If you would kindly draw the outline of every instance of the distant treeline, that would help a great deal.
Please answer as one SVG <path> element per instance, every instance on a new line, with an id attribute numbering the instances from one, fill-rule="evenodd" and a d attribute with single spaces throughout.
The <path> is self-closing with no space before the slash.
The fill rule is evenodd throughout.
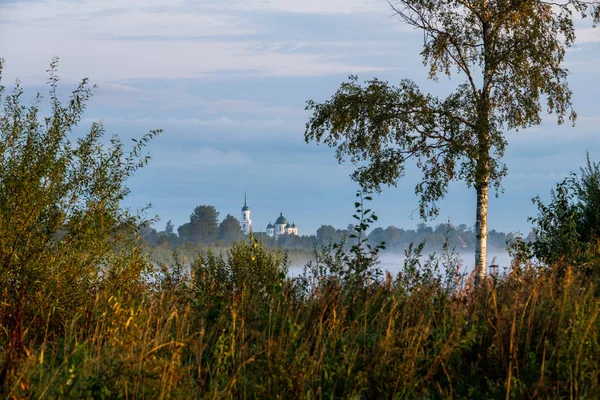
<path id="1" fill-rule="evenodd" d="M 176 229 L 169 219 L 163 231 L 159 231 L 149 226 L 142 227 L 140 231 L 141 236 L 151 245 L 175 248 L 187 244 L 201 244 L 209 246 L 227 246 L 245 237 L 238 219 L 230 214 L 219 222 L 219 213 L 213 205 L 198 205 L 190 215 L 190 220 Z M 420 222 L 415 229 L 403 229 L 391 225 L 386 228 L 376 228 L 368 234 L 369 243 L 373 245 L 384 243 L 387 250 L 398 251 L 403 251 L 412 243 L 418 243 L 425 242 L 428 249 L 441 249 L 446 242 L 450 248 L 465 249 L 474 249 L 476 240 L 474 230 L 463 223 L 457 226 L 447 223 L 432 227 Z M 346 236 L 348 244 L 351 244 L 350 236 L 354 233 L 351 223 L 346 229 L 338 229 L 331 225 L 321 225 L 314 235 L 285 235 L 277 238 L 263 237 L 266 246 L 310 250 L 317 246 L 326 245 L 331 242 L 338 243 Z M 514 239 L 514 234 L 491 230 L 488 234 L 488 247 L 492 250 L 505 250 L 508 242 Z"/>

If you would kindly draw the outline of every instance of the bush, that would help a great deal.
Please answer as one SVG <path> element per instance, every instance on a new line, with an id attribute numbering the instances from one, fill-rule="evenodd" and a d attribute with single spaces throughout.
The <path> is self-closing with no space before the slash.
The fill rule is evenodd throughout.
<path id="1" fill-rule="evenodd" d="M 280 248 L 276 251 L 266 248 L 261 239 L 257 239 L 254 235 L 250 233 L 249 240 L 235 242 L 226 253 L 226 258 L 214 255 L 210 250 L 205 254 L 200 254 L 192 264 L 193 284 L 194 288 L 205 290 L 208 283 L 217 285 L 221 288 L 232 293 L 244 289 L 250 294 L 257 294 L 266 295 L 281 287 L 286 278 L 288 267 L 287 255 Z"/>
<path id="2" fill-rule="evenodd" d="M 49 116 L 41 117 L 42 96 L 38 93 L 33 104 L 27 107 L 20 102 L 24 91 L 18 81 L 10 94 L 4 96 L 4 87 L 0 85 L 0 101 L 4 110 L 0 115 L 0 296 L 2 303 L 0 310 L 0 347 L 4 354 L 0 372 L 0 385 L 18 358 L 23 356 L 27 347 L 43 340 L 48 332 L 60 335 L 67 321 L 80 312 L 83 306 L 95 301 L 107 278 L 126 277 L 131 287 L 146 266 L 129 246 L 134 238 L 140 218 L 120 208 L 120 202 L 129 193 L 124 181 L 146 163 L 149 157 L 140 155 L 143 147 L 158 131 L 153 131 L 139 140 L 130 152 L 126 152 L 124 146 L 116 136 L 112 138 L 108 147 L 103 146 L 104 129 L 100 123 L 93 123 L 89 132 L 81 137 L 75 137 L 72 132 L 79 122 L 92 93 L 86 78 L 81 81 L 65 105 L 59 100 L 57 68 L 58 61 L 54 58 L 49 69 Z M 2 75 L 2 60 L 0 60 L 0 80 Z"/>
<path id="3" fill-rule="evenodd" d="M 579 176 L 573 173 L 557 185 L 555 190 L 551 191 L 551 199 L 549 204 L 544 204 L 538 196 L 532 200 L 538 207 L 538 216 L 530 219 L 533 223 L 533 240 L 528 244 L 531 254 L 547 264 L 560 263 L 566 264 L 574 263 L 587 269 L 596 264 L 600 253 L 598 242 L 600 231 L 600 163 L 591 162 L 588 153 L 586 166 L 581 168 Z"/>

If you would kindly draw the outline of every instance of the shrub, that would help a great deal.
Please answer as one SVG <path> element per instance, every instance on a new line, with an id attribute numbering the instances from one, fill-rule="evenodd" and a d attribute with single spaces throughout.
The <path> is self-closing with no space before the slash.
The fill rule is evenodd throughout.
<path id="1" fill-rule="evenodd" d="M 149 157 L 141 155 L 143 147 L 158 131 L 153 131 L 141 138 L 129 152 L 117 137 L 113 136 L 108 147 L 103 146 L 104 129 L 100 123 L 93 123 L 88 133 L 78 138 L 72 132 L 80 121 L 92 91 L 86 78 L 81 81 L 65 105 L 58 97 L 57 59 L 53 59 L 49 72 L 49 116 L 42 117 L 42 96 L 38 93 L 33 104 L 28 107 L 22 104 L 23 89 L 18 81 L 10 94 L 4 96 L 4 87 L 0 85 L 0 100 L 3 110 L 0 116 L 0 296 L 2 303 L 0 310 L 0 347 L 4 352 L 4 361 L 0 367 L 0 385 L 29 342 L 38 343 L 48 331 L 59 335 L 67 321 L 80 311 L 80 306 L 94 301 L 105 277 L 125 276 L 122 268 L 133 269 L 136 276 L 148 263 L 126 261 L 132 250 L 114 252 L 118 247 L 123 248 L 134 239 L 140 218 L 121 208 L 119 203 L 129 193 L 124 181 L 146 163 Z M 2 60 L 0 60 L 0 80 L 2 76 Z"/>
<path id="2" fill-rule="evenodd" d="M 574 263 L 582 266 L 595 264 L 600 252 L 598 242 L 600 231 L 600 163 L 591 162 L 587 153 L 586 165 L 580 169 L 579 177 L 575 172 L 559 183 L 551 193 L 551 201 L 545 205 L 538 196 L 532 200 L 538 206 L 538 216 L 530 219 L 533 224 L 533 239 L 529 245 L 531 254 L 549 265 L 560 261 L 565 264 Z"/>

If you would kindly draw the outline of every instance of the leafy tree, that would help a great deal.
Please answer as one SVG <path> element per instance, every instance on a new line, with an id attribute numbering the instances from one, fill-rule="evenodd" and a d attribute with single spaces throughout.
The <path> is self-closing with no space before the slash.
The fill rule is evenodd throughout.
<path id="1" fill-rule="evenodd" d="M 448 223 L 444 224 L 445 223 L 440 223 L 435 227 L 434 232 L 437 234 L 446 234 L 452 227 Z"/>
<path id="2" fill-rule="evenodd" d="M 571 106 L 571 92 L 567 83 L 567 71 L 562 65 L 566 49 L 575 41 L 573 11 L 585 16 L 592 14 L 594 24 L 600 20 L 600 8 L 597 1 L 568 0 L 561 2 L 534 0 L 397 0 L 392 7 L 405 23 L 423 32 L 423 61 L 429 68 L 429 78 L 437 80 L 438 74 L 450 75 L 455 72 L 465 78 L 446 99 L 422 93 L 414 82 L 404 78 L 397 87 L 373 78 L 362 86 L 354 75 L 344 83 L 331 99 L 321 104 L 308 100 L 307 109 L 314 112 L 306 127 L 305 138 L 307 142 L 314 140 L 336 148 L 336 157 L 340 163 L 347 157 L 358 166 L 352 176 L 364 189 L 380 191 L 383 185 L 395 185 L 404 172 L 407 161 L 414 159 L 423 172 L 423 180 L 415 187 L 420 199 L 420 214 L 424 218 L 437 214 L 437 201 L 446 194 L 450 181 L 463 180 L 476 191 L 476 238 L 475 265 L 478 277 L 486 276 L 487 213 L 489 184 L 498 189 L 506 170 L 501 161 L 507 143 L 502 132 L 508 129 L 522 129 L 541 123 L 541 97 L 545 99 L 547 112 L 557 114 L 558 122 L 562 124 L 566 115 L 574 123 L 576 115 Z"/>
<path id="3" fill-rule="evenodd" d="M 165 247 L 169 245 L 169 239 L 166 233 L 161 232 L 158 236 L 157 242 L 156 245 L 158 246 Z"/>
<path id="4" fill-rule="evenodd" d="M 152 131 L 138 140 L 131 150 L 126 149 L 118 137 L 113 136 L 108 147 L 102 143 L 105 132 L 101 123 L 92 123 L 88 134 L 75 138 L 71 131 L 79 124 L 92 91 L 86 78 L 79 83 L 66 104 L 58 98 L 57 59 L 52 59 L 49 72 L 49 116 L 41 116 L 42 96 L 38 93 L 33 104 L 27 107 L 21 103 L 23 90 L 18 80 L 10 94 L 4 96 L 4 87 L 0 85 L 0 100 L 3 109 L 0 113 L 0 296 L 2 303 L 0 310 L 0 347 L 7 352 L 0 357 L 0 386 L 13 361 L 23 353 L 25 343 L 33 341 L 49 329 L 60 333 L 63 322 L 74 315 L 80 306 L 94 297 L 104 282 L 119 275 L 114 259 L 116 247 L 135 237 L 141 219 L 121 207 L 121 201 L 130 192 L 123 182 L 147 162 L 149 157 L 142 155 L 143 146 L 160 131 Z M 4 61 L 0 60 L 0 80 Z"/>
<path id="5" fill-rule="evenodd" d="M 171 220 L 169 220 L 166 225 L 165 228 L 165 233 L 168 235 L 170 235 L 174 233 L 174 225 L 173 225 Z"/>
<path id="6" fill-rule="evenodd" d="M 417 233 L 421 235 L 429 235 L 433 233 L 434 232 L 432 227 L 428 226 L 424 223 L 419 223 L 417 226 Z"/>
<path id="7" fill-rule="evenodd" d="M 218 218 L 219 214 L 214 206 L 206 205 L 198 205 L 190 216 L 190 222 L 183 225 L 178 228 L 178 232 L 180 237 L 189 242 L 210 244 L 217 240 L 219 225 Z"/>
<path id="8" fill-rule="evenodd" d="M 386 236 L 384 230 L 380 226 L 369 233 L 368 238 L 371 244 L 375 244 L 384 243 L 389 246 L 389 242 L 386 240 Z"/>
<path id="9" fill-rule="evenodd" d="M 276 243 L 277 246 L 288 248 L 297 248 L 309 250 L 312 250 L 316 240 L 315 236 L 310 236 L 286 235 L 282 235 L 277 238 Z"/>
<path id="10" fill-rule="evenodd" d="M 139 235 L 150 244 L 155 245 L 157 244 L 159 239 L 159 235 L 157 230 L 146 224 L 139 227 Z"/>
<path id="11" fill-rule="evenodd" d="M 385 241 L 387 245 L 388 243 L 390 247 L 395 246 L 400 243 L 404 235 L 403 234 L 402 230 L 401 230 L 394 226 L 389 226 L 384 230 L 385 236 Z"/>
<path id="12" fill-rule="evenodd" d="M 191 223 L 188 222 L 178 227 L 177 231 L 180 238 L 185 242 L 193 242 L 194 240 L 191 229 Z"/>
<path id="13" fill-rule="evenodd" d="M 468 226 L 465 224 L 461 224 L 457 227 L 454 228 L 456 229 L 458 234 L 463 234 L 469 230 Z"/>
<path id="14" fill-rule="evenodd" d="M 243 239 L 244 235 L 241 229 L 239 220 L 230 214 L 228 214 L 224 220 L 220 223 L 219 227 L 218 236 L 219 240 L 223 240 L 227 243 L 232 243 L 239 240 Z"/>
<path id="15" fill-rule="evenodd" d="M 170 219 L 166 224 L 164 232 L 159 232 L 159 240 L 158 245 L 166 245 L 167 243 L 171 245 L 181 245 L 182 241 L 181 237 L 174 233 L 174 226 Z"/>
<path id="16" fill-rule="evenodd" d="M 588 153 L 586 166 L 580 169 L 580 175 L 572 174 L 557 185 L 551 193 L 551 199 L 549 204 L 544 204 L 538 196 L 533 199 L 538 208 L 538 216 L 530 219 L 534 225 L 532 230 L 533 238 L 529 246 L 536 257 L 548 263 L 553 263 L 559 260 L 570 262 L 577 259 L 590 256 L 597 257 L 597 247 L 600 236 L 600 163 L 591 162 Z"/>
<path id="17" fill-rule="evenodd" d="M 600 238 L 600 163 L 596 163 L 590 162 L 589 153 L 586 156 L 586 163 L 585 167 L 580 168 L 580 176 L 572 175 L 571 180 L 577 201 L 576 206 L 578 214 L 578 221 L 580 229 L 581 240 L 587 243 L 591 243 Z"/>
<path id="18" fill-rule="evenodd" d="M 317 243 L 321 245 L 325 245 L 331 241 L 338 241 L 337 232 L 334 226 L 328 225 L 323 225 L 317 229 L 316 235 L 316 239 Z"/>

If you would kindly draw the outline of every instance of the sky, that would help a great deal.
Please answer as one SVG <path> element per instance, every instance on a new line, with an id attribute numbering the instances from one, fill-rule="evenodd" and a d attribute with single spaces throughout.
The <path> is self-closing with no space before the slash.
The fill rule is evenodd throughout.
<path id="1" fill-rule="evenodd" d="M 152 204 L 148 217 L 159 215 L 158 231 L 171 219 L 176 227 L 186 222 L 195 205 L 214 204 L 223 219 L 229 213 L 239 218 L 246 190 L 255 231 L 261 231 L 281 213 L 298 225 L 300 234 L 313 234 L 322 223 L 344 228 L 351 222 L 357 185 L 349 177 L 353 166 L 335 162 L 333 149 L 303 141 L 305 125 L 311 114 L 304 110 L 307 100 L 326 101 L 351 73 L 364 80 L 376 77 L 395 83 L 406 77 L 415 80 L 424 91 L 442 94 L 462 79 L 430 81 L 421 59 L 422 34 L 404 25 L 385 0 L 171 0 L 167 1 L 141 0 L 0 0 L 0 55 L 5 61 L 3 83 L 10 88 L 17 77 L 26 89 L 26 99 L 31 100 L 37 91 L 46 92 L 47 69 L 52 56 L 60 57 L 59 72 L 64 99 L 83 76 L 98 86 L 79 128 L 86 131 L 93 121 L 102 121 L 109 135 L 116 134 L 127 143 L 154 128 L 165 131 L 147 146 L 151 163 L 128 182 L 131 194 L 123 205 L 136 210 Z M 531 198 L 538 195 L 547 200 L 554 185 L 584 164 L 587 150 L 593 160 L 600 160 L 600 28 L 592 29 L 590 20 L 577 21 L 577 41 L 565 59 L 578 118 L 576 126 L 558 126 L 553 116 L 544 116 L 542 125 L 522 131 L 507 133 L 508 147 L 504 159 L 509 173 L 502 183 L 503 193 L 490 199 L 488 228 L 509 232 L 529 232 L 528 217 L 537 214 Z M 421 177 L 413 165 L 395 187 L 386 189 L 369 204 L 380 218 L 376 226 L 414 228 L 420 221 L 414 187 Z M 475 224 L 475 191 L 458 181 L 440 204 L 440 218 L 429 223 Z"/>

